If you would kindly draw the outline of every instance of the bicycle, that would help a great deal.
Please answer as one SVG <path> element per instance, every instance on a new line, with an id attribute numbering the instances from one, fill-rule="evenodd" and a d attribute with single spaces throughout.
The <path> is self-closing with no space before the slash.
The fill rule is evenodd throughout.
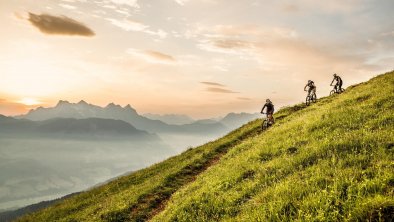
<path id="1" fill-rule="evenodd" d="M 308 94 L 306 98 L 306 105 L 309 106 L 311 102 L 315 102 L 314 103 L 317 101 L 317 97 L 315 92 L 311 93 L 313 92 L 309 93 Z"/>
<path id="2" fill-rule="evenodd" d="M 268 118 L 265 118 L 262 123 L 261 127 L 262 131 L 266 130 L 267 129 L 271 126 L 272 126 L 274 122 L 273 115 L 272 117 L 272 123 L 269 122 Z M 261 114 L 265 114 L 267 113 L 263 113 Z"/>
<path id="3" fill-rule="evenodd" d="M 338 85 L 334 85 L 330 84 L 330 86 L 334 86 L 334 89 L 330 91 L 330 96 L 334 94 L 339 94 L 345 91 L 346 90 L 342 88 L 338 89 L 339 87 L 336 86 Z"/>

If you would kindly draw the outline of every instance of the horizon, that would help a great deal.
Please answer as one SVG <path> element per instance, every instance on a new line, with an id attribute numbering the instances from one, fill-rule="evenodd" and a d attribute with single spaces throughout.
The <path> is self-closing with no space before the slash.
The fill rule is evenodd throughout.
<path id="1" fill-rule="evenodd" d="M 270 98 L 277 108 L 303 101 L 306 95 L 303 89 L 308 79 L 315 80 L 318 98 L 328 95 L 333 73 L 338 73 L 344 81 L 344 87 L 366 81 L 378 74 L 394 70 L 394 16 L 391 12 L 394 2 L 389 0 L 374 2 L 363 0 L 330 1 L 325 3 L 307 0 L 291 1 L 273 1 L 176 0 L 147 2 L 142 0 L 101 0 L 97 1 L 73 0 L 43 1 L 38 4 L 32 0 L 9 1 L 0 2 L 0 22 L 4 30 L 0 39 L 0 114 L 11 116 L 25 114 L 31 109 L 54 106 L 59 99 L 75 102 L 83 100 L 101 107 L 112 102 L 123 107 L 129 104 L 141 114 L 180 114 L 199 119 L 221 116 L 232 112 L 237 113 L 241 112 L 254 113 L 259 112 L 266 98 Z"/>
<path id="2" fill-rule="evenodd" d="M 220 116 L 211 116 L 207 118 L 202 118 L 198 119 L 181 113 L 165 113 L 161 114 L 153 113 L 141 113 L 137 110 L 130 104 L 123 105 L 117 104 L 113 102 L 110 102 L 103 106 L 101 105 L 97 105 L 84 100 L 79 100 L 81 101 L 76 102 L 65 100 L 58 100 L 58 101 L 55 105 L 51 106 L 39 106 L 31 109 L 24 113 L 19 114 L 15 115 L 5 115 L 3 116 L 10 117 L 15 117 L 27 115 L 27 114 L 40 108 L 48 109 L 55 108 L 61 103 L 67 103 L 73 105 L 77 105 L 81 103 L 85 103 L 90 106 L 93 106 L 98 107 L 104 109 L 111 105 L 118 106 L 124 109 L 129 107 L 137 112 L 137 114 L 141 116 L 152 115 L 164 117 L 167 116 L 183 116 L 191 118 L 194 121 L 205 120 L 212 119 L 223 118 L 230 114 L 256 114 L 260 112 L 254 112 L 250 113 L 246 112 L 230 112 Z M 1 112 L 0 115 L 4 115 Z"/>

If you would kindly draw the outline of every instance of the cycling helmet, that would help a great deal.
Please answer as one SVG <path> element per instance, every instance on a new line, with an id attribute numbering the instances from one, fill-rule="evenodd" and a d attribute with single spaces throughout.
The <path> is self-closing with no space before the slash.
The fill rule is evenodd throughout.
<path id="1" fill-rule="evenodd" d="M 335 77 L 338 75 L 335 73 L 332 75 Z"/>

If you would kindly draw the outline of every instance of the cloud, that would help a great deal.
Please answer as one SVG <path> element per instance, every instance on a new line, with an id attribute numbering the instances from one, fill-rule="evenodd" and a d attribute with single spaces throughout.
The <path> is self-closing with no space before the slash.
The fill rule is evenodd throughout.
<path id="1" fill-rule="evenodd" d="M 319 42 L 306 39 L 301 37 L 294 31 L 290 29 L 277 27 L 270 27 L 248 26 L 248 29 L 244 26 L 218 26 L 211 28 L 211 32 L 198 34 L 201 39 L 197 45 L 200 49 L 211 52 L 226 54 L 230 56 L 237 56 L 242 59 L 256 61 L 263 70 L 274 72 L 294 70 L 292 72 L 296 71 L 308 75 L 313 73 L 335 69 L 355 73 L 359 71 L 371 71 L 376 69 L 377 67 L 368 63 L 368 55 L 360 50 L 364 47 L 359 47 L 354 43 L 346 45 L 337 45 L 331 42 L 330 46 L 323 45 Z M 203 30 L 209 30 L 209 28 L 204 28 Z M 306 65 L 309 69 L 305 70 Z"/>
<path id="2" fill-rule="evenodd" d="M 199 82 L 206 85 L 215 86 L 225 87 L 225 85 L 218 83 L 214 82 L 210 82 L 202 81 L 204 82 Z"/>
<path id="3" fill-rule="evenodd" d="M 32 25 L 39 29 L 43 33 L 53 35 L 69 35 L 90 36 L 94 36 L 95 34 L 91 29 L 82 23 L 68 17 L 64 16 L 55 16 L 47 14 L 43 14 L 39 15 L 29 12 L 29 16 L 28 20 L 30 21 Z"/>
<path id="4" fill-rule="evenodd" d="M 125 5 L 136 8 L 139 8 L 138 1 L 139 0 L 111 0 L 109 1 L 117 5 Z"/>
<path id="5" fill-rule="evenodd" d="M 72 3 L 81 2 L 85 2 L 88 0 L 62 0 L 60 1 Z"/>
<path id="6" fill-rule="evenodd" d="M 57 4 L 60 6 L 64 8 L 72 10 L 77 8 L 77 7 L 67 4 Z"/>
<path id="7" fill-rule="evenodd" d="M 161 52 L 150 50 L 141 50 L 130 48 L 125 51 L 129 54 L 140 58 L 146 61 L 146 62 L 158 64 L 172 64 L 176 63 L 176 59 L 172 56 Z"/>
<path id="8" fill-rule="evenodd" d="M 210 92 L 219 93 L 240 93 L 238 92 L 226 89 L 215 87 L 208 87 L 206 90 Z"/>
<path id="9" fill-rule="evenodd" d="M 30 109 L 33 108 L 23 104 L 15 102 L 12 102 L 5 99 L 1 99 L 0 97 L 0 114 L 3 115 L 13 115 L 17 114 L 24 113 Z"/>
<path id="10" fill-rule="evenodd" d="M 156 36 L 163 39 L 164 38 L 166 38 L 168 34 L 164 30 L 160 29 L 156 31 L 153 31 L 148 28 L 150 27 L 142 23 L 129 19 L 125 19 L 121 20 L 112 18 L 107 18 L 106 20 L 110 21 L 113 25 L 118 27 L 124 30 L 125 31 L 132 31 L 141 32 L 154 36 Z"/>
<path id="11" fill-rule="evenodd" d="M 107 20 L 111 22 L 114 25 L 126 31 L 142 31 L 150 27 L 143 24 L 136 21 L 135 21 L 128 19 L 120 20 L 111 18 L 107 18 Z"/>
<path id="12" fill-rule="evenodd" d="M 186 5 L 184 4 L 190 0 L 173 0 L 180 5 L 183 5 L 181 6 Z"/>

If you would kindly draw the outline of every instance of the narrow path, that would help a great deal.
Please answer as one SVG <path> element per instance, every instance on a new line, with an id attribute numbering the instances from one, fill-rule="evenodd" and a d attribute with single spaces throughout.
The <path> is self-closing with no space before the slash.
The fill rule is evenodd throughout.
<path id="1" fill-rule="evenodd" d="M 200 158 L 176 172 L 167 176 L 161 184 L 150 191 L 149 193 L 141 195 L 136 202 L 124 210 L 101 216 L 104 221 L 125 221 L 140 222 L 149 220 L 162 211 L 165 207 L 172 194 L 184 186 L 195 180 L 198 175 L 202 173 L 211 166 L 215 165 L 220 159 L 224 155 L 232 148 L 239 144 L 245 139 L 258 134 L 259 132 L 259 127 L 256 127 L 249 130 L 227 142 L 219 145 L 208 153 L 206 153 Z"/>
<path id="2" fill-rule="evenodd" d="M 256 135 L 257 131 L 256 130 L 252 130 L 233 140 L 219 146 L 209 153 L 191 164 L 186 166 L 176 173 L 168 176 L 165 180 L 165 182 L 151 192 L 150 194 L 140 197 L 137 203 L 130 207 L 131 212 L 129 221 L 147 221 L 163 210 L 171 196 L 174 193 L 182 187 L 194 181 L 196 177 L 210 167 L 216 164 L 221 158 L 225 154 L 232 148 L 241 143 L 245 139 L 251 136 Z"/>

